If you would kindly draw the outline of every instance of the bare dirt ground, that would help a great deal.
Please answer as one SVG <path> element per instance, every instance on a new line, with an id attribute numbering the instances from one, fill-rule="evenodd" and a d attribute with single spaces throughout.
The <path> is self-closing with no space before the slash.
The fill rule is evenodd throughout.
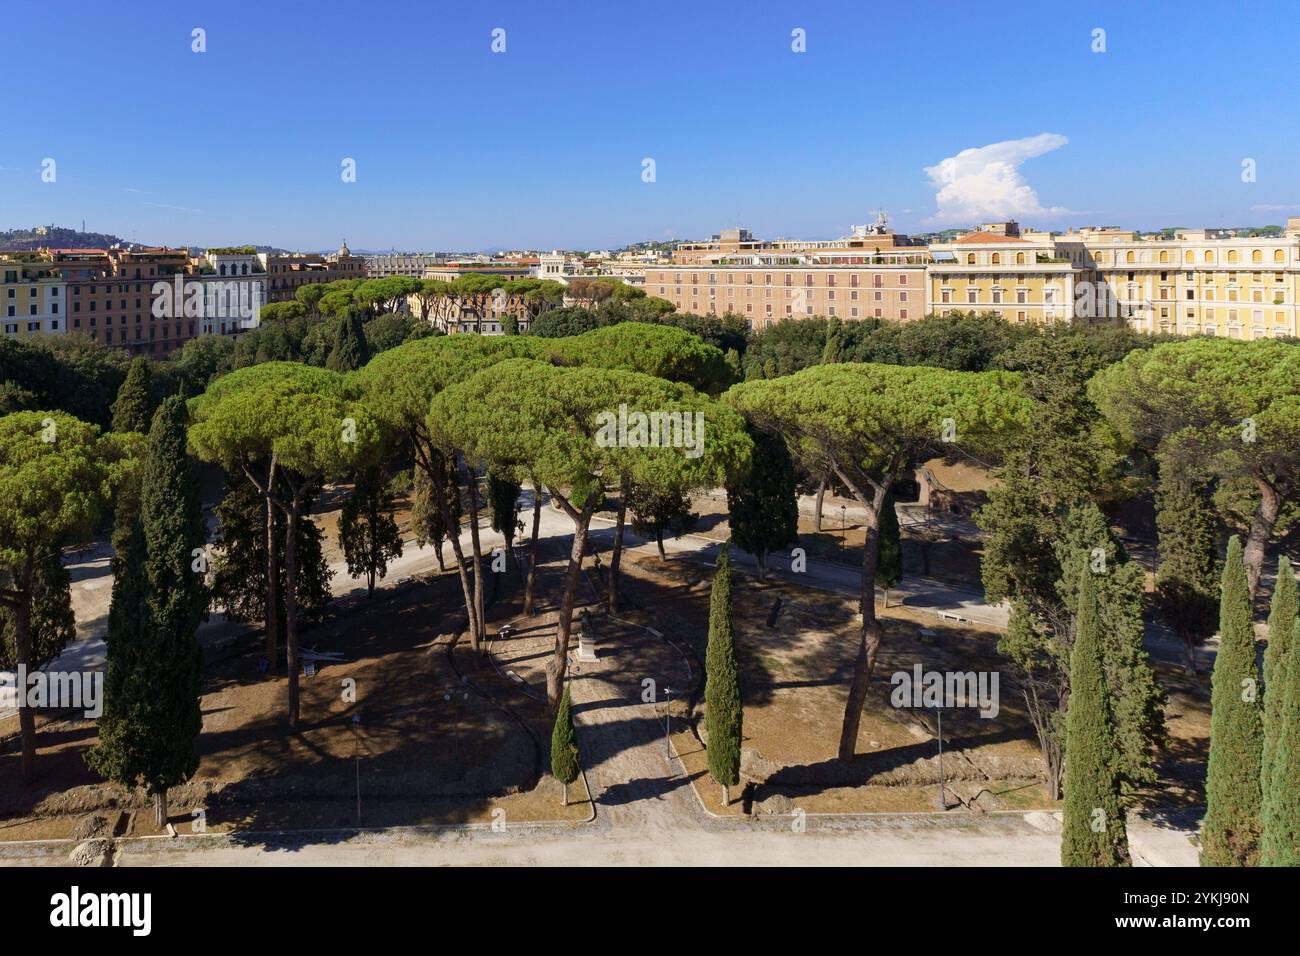
<path id="1" fill-rule="evenodd" d="M 363 826 L 461 823 L 504 818 L 512 820 L 578 820 L 591 814 L 580 784 L 571 793 L 573 806 L 562 808 L 558 783 L 541 771 L 550 726 L 542 708 L 530 703 L 465 645 L 448 657 L 449 636 L 463 626 L 457 579 L 450 574 L 375 598 L 375 606 L 339 617 L 303 633 L 302 647 L 343 652 L 343 662 L 324 662 L 314 677 L 302 677 L 300 731 L 290 735 L 285 724 L 287 679 L 258 674 L 259 636 L 244 640 L 233 655 L 208 665 L 202 702 L 204 729 L 199 741 L 201 765 L 194 779 L 171 792 L 172 821 L 178 830 L 269 830 L 356 826 L 359 767 Z M 59 720 L 41 727 L 37 784 L 25 788 L 17 782 L 17 753 L 0 755 L 0 840 L 138 835 L 157 832 L 142 796 L 103 782 L 85 766 L 84 754 L 96 742 L 92 720 Z M 509 712 L 483 694 L 518 698 Z M 355 681 L 356 701 L 345 699 L 344 680 Z"/>

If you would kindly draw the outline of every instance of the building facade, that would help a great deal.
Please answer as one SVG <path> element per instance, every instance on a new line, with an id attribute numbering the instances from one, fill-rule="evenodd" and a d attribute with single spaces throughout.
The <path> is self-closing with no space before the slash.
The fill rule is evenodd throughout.
<path id="1" fill-rule="evenodd" d="M 266 275 L 268 300 L 272 302 L 287 301 L 294 298 L 297 288 L 310 283 L 325 283 L 348 279 L 364 279 L 368 277 L 365 257 L 353 256 L 344 241 L 336 253 L 326 256 L 315 254 L 293 254 L 279 255 L 262 253 L 259 257 Z"/>
<path id="2" fill-rule="evenodd" d="M 40 257 L 22 254 L 0 258 L 0 319 L 0 328 L 7 337 L 18 338 L 30 335 L 51 334 L 64 334 L 67 330 L 67 288 L 61 272 Z"/>

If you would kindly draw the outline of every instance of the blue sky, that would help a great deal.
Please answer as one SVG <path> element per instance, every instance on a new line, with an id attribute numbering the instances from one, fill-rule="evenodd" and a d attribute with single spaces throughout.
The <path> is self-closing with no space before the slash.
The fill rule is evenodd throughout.
<path id="1" fill-rule="evenodd" d="M 739 224 L 764 237 L 831 237 L 886 208 L 900 231 L 922 231 L 1001 212 L 1041 227 L 1102 223 L 1146 228 L 1276 222 L 1300 213 L 1300 121 L 1294 73 L 1300 42 L 1295 3 L 842 3 L 502 3 L 370 2 L 90 3 L 11 3 L 3 18 L 9 103 L 0 143 L 0 227 L 81 224 L 143 242 L 206 245 L 252 242 L 307 249 L 333 247 L 343 237 L 355 248 L 607 247 L 642 239 L 703 236 Z M 206 29 L 207 52 L 191 52 L 191 30 Z M 357 182 L 340 181 L 343 158 L 356 159 Z M 1106 53 L 1091 52 L 1093 28 L 1105 29 Z M 41 162 L 56 160 L 56 182 L 41 182 Z M 1241 182 L 1244 158 L 1255 159 L 1256 182 Z M 490 50 L 494 28 L 505 29 L 505 53 Z M 795 28 L 806 30 L 806 53 L 791 50 Z M 645 157 L 655 159 L 655 182 L 641 181 Z"/>

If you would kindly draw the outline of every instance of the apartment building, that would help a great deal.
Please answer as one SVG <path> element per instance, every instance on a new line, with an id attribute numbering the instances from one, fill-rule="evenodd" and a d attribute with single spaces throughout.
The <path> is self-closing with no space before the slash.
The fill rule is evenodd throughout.
<path id="1" fill-rule="evenodd" d="M 262 258 L 251 248 L 210 249 L 196 262 L 198 274 L 189 281 L 198 281 L 201 288 L 201 306 L 198 325 L 199 334 L 233 334 L 259 326 L 260 307 L 268 302 L 268 279 Z"/>
<path id="2" fill-rule="evenodd" d="M 395 276 L 405 276 L 421 278 L 427 269 L 433 268 L 446 261 L 444 257 L 434 254 L 390 254 L 390 255 L 366 256 L 366 269 L 368 278 L 385 278 Z"/>
<path id="3" fill-rule="evenodd" d="M 61 273 L 41 257 L 27 252 L 0 257 L 0 290 L 0 328 L 6 337 L 17 338 L 30 335 L 67 333 L 67 287 Z"/>
<path id="4" fill-rule="evenodd" d="M 365 257 L 352 255 L 344 241 L 336 253 L 324 256 L 317 254 L 298 254 L 278 255 L 262 253 L 259 257 L 267 277 L 267 294 L 270 302 L 287 301 L 294 298 L 297 288 L 308 283 L 325 283 L 348 279 L 364 279 L 368 277 Z"/>
<path id="5" fill-rule="evenodd" d="M 814 257 L 760 255 L 743 264 L 648 266 L 645 271 L 644 289 L 648 295 L 671 301 L 679 311 L 703 315 L 732 313 L 746 320 L 751 328 L 762 328 L 784 318 L 824 316 L 855 320 L 871 318 L 905 321 L 922 317 L 925 309 L 925 264 L 874 263 L 868 256 L 857 262 L 829 265 Z"/>
<path id="6" fill-rule="evenodd" d="M 148 249 L 73 249 L 45 251 L 52 266 L 60 272 L 67 284 L 68 314 L 68 331 L 85 334 L 105 345 L 123 348 L 134 354 L 165 355 L 198 334 L 197 320 L 178 313 L 154 314 L 155 287 L 160 284 L 170 287 L 176 277 L 183 279 L 192 272 L 188 251 L 183 249 L 152 248 Z"/>
<path id="7" fill-rule="evenodd" d="M 1281 236 L 1266 238 L 1236 237 L 1204 229 L 1181 230 L 1168 237 L 1141 236 L 1115 227 L 1093 227 L 1057 234 L 1019 229 L 1013 221 L 996 230 L 984 227 L 948 243 L 929 246 L 934 260 L 928 268 L 928 311 L 943 313 L 958 311 L 994 312 L 1011 322 L 1049 323 L 1063 321 L 1095 326 L 1122 325 L 1149 333 L 1224 335 L 1244 340 L 1300 333 L 1300 217 L 1293 217 Z"/>
<path id="8" fill-rule="evenodd" d="M 1015 222 L 987 224 L 950 242 L 929 245 L 931 261 L 926 271 L 927 301 L 921 313 L 993 312 L 1009 322 L 1043 324 L 1073 321 L 1074 284 L 1078 271 L 1067 258 L 1060 258 L 1050 237 L 1022 238 Z"/>

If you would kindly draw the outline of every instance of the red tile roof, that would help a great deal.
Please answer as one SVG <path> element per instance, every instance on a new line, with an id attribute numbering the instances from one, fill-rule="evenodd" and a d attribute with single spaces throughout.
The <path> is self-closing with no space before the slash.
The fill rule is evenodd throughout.
<path id="1" fill-rule="evenodd" d="M 955 240 L 954 244 L 1014 243 L 1023 243 L 1028 244 L 1027 240 L 1017 237 L 1013 237 L 985 231 L 979 231 L 966 234 Z"/>

